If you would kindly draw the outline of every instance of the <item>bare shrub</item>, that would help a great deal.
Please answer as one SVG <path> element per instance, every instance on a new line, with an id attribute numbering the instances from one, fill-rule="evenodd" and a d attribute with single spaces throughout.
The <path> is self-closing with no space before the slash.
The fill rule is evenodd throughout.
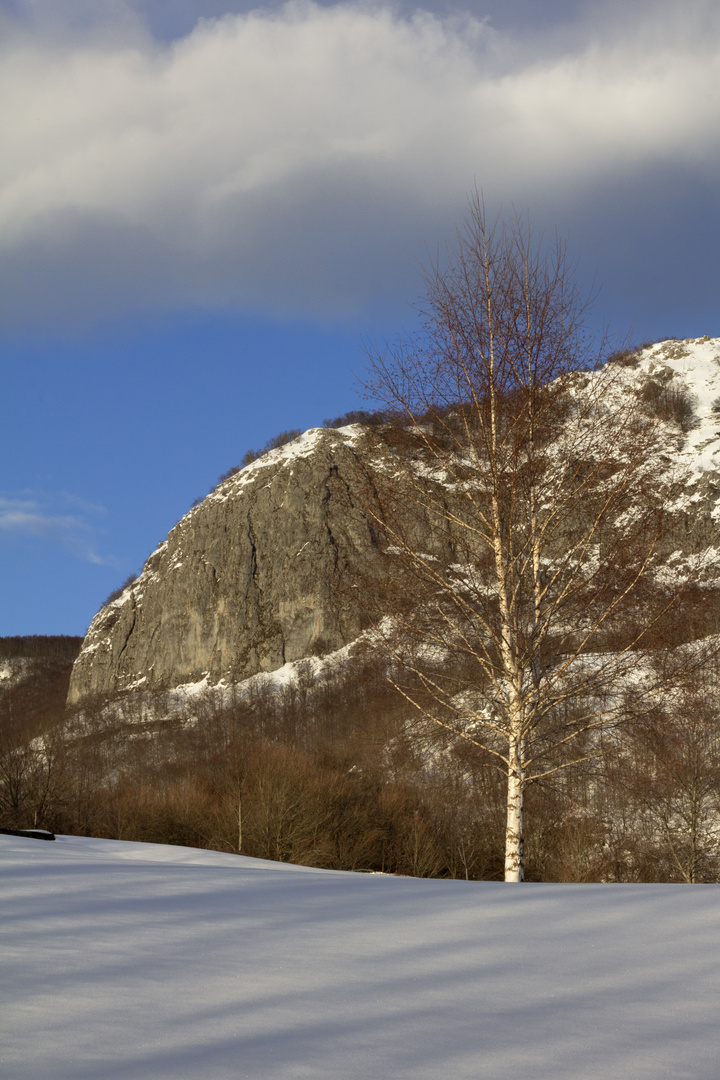
<path id="1" fill-rule="evenodd" d="M 0 735 L 0 825 L 11 828 L 45 828 L 56 832 L 71 790 L 72 781 L 66 748 L 61 734 L 57 731 L 31 743 L 18 746 Z"/>
<path id="2" fill-rule="evenodd" d="M 640 362 L 639 358 L 639 354 L 642 349 L 648 346 L 646 342 L 644 345 L 620 349 L 610 354 L 607 359 L 606 363 L 626 368 L 637 368 Z"/>
<path id="3" fill-rule="evenodd" d="M 139 575 L 137 572 L 129 575 L 121 585 L 110 593 L 109 595 L 101 606 L 106 607 L 121 596 L 127 588 L 131 585 L 138 579 Z"/>
<path id="4" fill-rule="evenodd" d="M 301 429 L 287 429 L 274 436 L 266 442 L 260 450 L 250 449 L 245 453 L 239 465 L 230 468 L 219 477 L 216 486 L 238 473 L 244 468 L 270 451 L 283 446 L 304 434 Z"/>
<path id="5" fill-rule="evenodd" d="M 350 410 L 334 418 L 323 420 L 323 427 L 330 428 L 338 428 L 350 425 L 357 424 L 365 426 L 377 426 L 383 423 L 387 420 L 387 414 L 386 410 L 369 410 L 358 409 L 354 410 Z"/>
<path id="6" fill-rule="evenodd" d="M 696 415 L 697 399 L 686 387 L 675 385 L 671 382 L 654 378 L 650 378 L 643 386 L 640 395 L 649 415 L 653 416 L 661 420 L 676 423 L 685 434 L 698 425 L 699 421 Z"/>

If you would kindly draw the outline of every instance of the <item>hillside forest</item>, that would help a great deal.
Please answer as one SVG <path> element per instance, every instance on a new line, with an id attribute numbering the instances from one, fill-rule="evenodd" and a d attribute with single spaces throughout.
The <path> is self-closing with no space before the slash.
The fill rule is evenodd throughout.
<path id="1" fill-rule="evenodd" d="M 64 706 L 73 654 L 81 640 L 32 638 L 28 647 L 0 638 L 0 668 L 7 676 L 0 684 L 0 827 L 40 827 L 62 833 L 195 846 L 326 868 L 423 876 L 495 880 L 504 877 L 505 779 L 476 745 L 446 738 L 394 690 L 376 656 L 362 650 L 337 662 L 300 661 L 295 679 L 280 686 L 269 680 L 234 698 L 212 690 L 185 702 L 171 692 L 85 703 L 80 723 Z M 602 753 L 528 787 L 524 878 L 537 881 L 710 882 L 720 877 L 720 670 L 715 662 L 635 724 L 602 741 Z"/>

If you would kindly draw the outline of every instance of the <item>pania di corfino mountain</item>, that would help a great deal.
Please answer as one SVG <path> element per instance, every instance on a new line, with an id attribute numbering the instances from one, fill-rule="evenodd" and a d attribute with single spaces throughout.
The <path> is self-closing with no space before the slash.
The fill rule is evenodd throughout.
<path id="1" fill-rule="evenodd" d="M 384 496 L 401 454 L 419 484 L 451 508 L 462 495 L 446 486 L 441 473 L 426 466 L 412 439 L 397 439 L 398 423 L 314 429 L 261 457 L 229 477 L 184 516 L 146 562 L 141 574 L 95 616 L 73 669 L 68 701 L 75 705 L 91 696 L 194 685 L 238 684 L 260 672 L 273 672 L 304 658 L 331 653 L 352 644 L 379 614 L 376 585 L 392 577 L 392 545 L 377 530 Z M 671 525 L 658 548 L 667 574 L 702 551 L 702 581 L 711 585 L 720 573 L 720 504 L 720 339 L 665 341 L 614 358 L 612 392 L 635 395 L 642 408 L 655 414 L 661 439 L 659 458 L 666 473 L 680 476 L 666 514 Z M 423 499 L 412 499 L 405 514 L 404 532 L 429 559 L 453 560 L 453 526 L 434 527 Z M 591 374 L 568 376 L 570 394 L 574 379 L 588 380 Z M 706 618 L 697 633 L 709 630 Z"/>

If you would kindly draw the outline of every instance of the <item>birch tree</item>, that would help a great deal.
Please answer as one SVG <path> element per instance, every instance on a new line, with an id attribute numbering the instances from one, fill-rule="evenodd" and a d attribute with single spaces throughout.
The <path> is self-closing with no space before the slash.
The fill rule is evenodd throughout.
<path id="1" fill-rule="evenodd" d="M 658 574 L 678 484 L 668 470 L 668 453 L 683 437 L 677 426 L 654 417 L 623 366 L 594 361 L 583 331 L 587 308 L 561 242 L 546 247 L 523 222 L 489 225 L 480 196 L 475 196 L 447 259 L 428 268 L 420 331 L 392 345 L 370 350 L 369 390 L 395 417 L 378 438 L 369 513 L 390 561 L 393 594 L 377 592 L 378 632 L 395 659 L 393 682 L 421 716 L 448 735 L 472 743 L 506 778 L 505 880 L 523 880 L 523 809 L 525 788 L 595 754 L 600 732 L 626 720 L 625 687 L 634 683 L 634 708 L 663 692 L 657 668 L 642 661 L 667 631 L 687 579 L 662 582 Z"/>

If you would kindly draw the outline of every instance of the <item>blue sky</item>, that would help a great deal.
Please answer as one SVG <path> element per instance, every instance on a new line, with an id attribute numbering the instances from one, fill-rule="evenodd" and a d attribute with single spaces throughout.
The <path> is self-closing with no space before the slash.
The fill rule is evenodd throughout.
<path id="1" fill-rule="evenodd" d="M 528 211 L 537 227 L 566 237 L 582 283 L 599 285 L 593 318 L 621 338 L 720 335 L 718 252 L 720 132 L 720 9 L 710 2 L 585 3 L 524 0 L 475 2 L 254 4 L 214 0 L 0 0 L 0 409 L 0 634 L 83 633 L 107 594 L 142 563 L 186 509 L 247 451 L 287 427 L 305 428 L 357 406 L 354 373 L 363 373 L 362 335 L 389 336 L 411 322 L 422 260 L 450 237 L 474 182 L 482 188 L 491 209 Z"/>

